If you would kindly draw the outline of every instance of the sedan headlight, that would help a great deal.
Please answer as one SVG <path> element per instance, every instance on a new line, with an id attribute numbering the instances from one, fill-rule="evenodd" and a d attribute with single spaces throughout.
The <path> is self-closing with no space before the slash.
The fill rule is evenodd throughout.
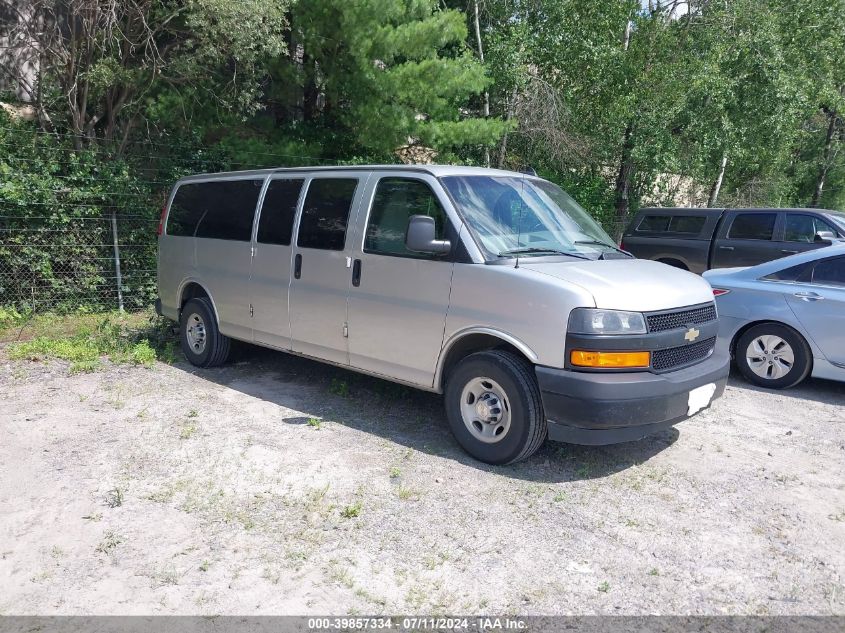
<path id="1" fill-rule="evenodd" d="M 611 335 L 643 334 L 647 332 L 643 313 L 635 312 L 587 308 L 576 308 L 571 312 L 568 327 L 568 332 L 576 334 Z"/>

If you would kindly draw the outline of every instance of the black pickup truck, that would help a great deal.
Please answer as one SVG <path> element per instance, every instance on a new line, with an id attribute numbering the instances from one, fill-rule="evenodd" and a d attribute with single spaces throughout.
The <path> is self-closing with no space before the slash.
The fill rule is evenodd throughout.
<path id="1" fill-rule="evenodd" d="M 829 245 L 835 241 L 845 239 L 845 212 L 817 209 L 783 209 L 641 208 L 624 232 L 620 247 L 639 258 L 656 260 L 700 274 L 711 268 L 751 266 L 792 254 Z"/>

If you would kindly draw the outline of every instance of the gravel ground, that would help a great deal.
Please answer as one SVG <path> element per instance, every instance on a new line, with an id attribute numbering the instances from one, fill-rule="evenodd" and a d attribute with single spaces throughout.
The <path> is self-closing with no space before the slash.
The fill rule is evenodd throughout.
<path id="1" fill-rule="evenodd" d="M 733 377 L 724 397 L 709 410 L 669 432 L 636 443 L 597 448 L 548 444 L 530 461 L 511 467 L 489 467 L 464 456 L 450 437 L 439 397 L 281 354 L 245 347 L 229 367 L 201 371 L 184 364 L 141 367 L 109 366 L 100 373 L 68 375 L 66 363 L 14 362 L 0 356 L 0 614 L 315 614 L 436 613 L 609 614 L 845 614 L 845 385 L 815 380 L 782 394 L 759 391 Z"/>

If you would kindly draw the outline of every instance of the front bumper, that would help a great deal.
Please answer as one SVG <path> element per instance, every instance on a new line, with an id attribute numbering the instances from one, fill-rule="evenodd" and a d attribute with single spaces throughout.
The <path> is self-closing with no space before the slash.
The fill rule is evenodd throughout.
<path id="1" fill-rule="evenodd" d="M 538 366 L 536 371 L 549 428 L 549 439 L 575 444 L 602 445 L 637 440 L 668 427 L 688 417 L 690 390 L 712 383 L 716 386 L 710 402 L 722 395 L 727 381 L 730 359 L 726 351 L 717 349 L 708 359 L 681 370 L 659 374 L 648 372 L 605 373 L 597 372 L 582 372 Z"/>

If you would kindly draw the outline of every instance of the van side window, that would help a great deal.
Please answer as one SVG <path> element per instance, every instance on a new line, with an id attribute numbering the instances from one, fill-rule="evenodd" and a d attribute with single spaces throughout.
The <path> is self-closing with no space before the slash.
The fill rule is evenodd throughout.
<path id="1" fill-rule="evenodd" d="M 288 246 L 291 242 L 294 218 L 301 189 L 304 183 L 304 179 L 290 180 L 274 180 L 270 181 L 263 201 L 257 235 L 257 242 L 261 243 L 283 245 Z"/>
<path id="2" fill-rule="evenodd" d="M 314 178 L 308 188 L 301 217 L 297 243 L 299 247 L 329 250 L 343 250 L 344 246 L 349 213 L 356 188 L 358 183 L 358 179 L 322 178 Z"/>
<path id="3" fill-rule="evenodd" d="M 262 180 L 247 180 L 227 181 L 219 180 L 200 183 L 189 183 L 180 186 L 174 198 L 168 218 L 167 233 L 171 235 L 194 236 L 205 238 L 242 241 L 250 241 L 254 215 Z"/>
<path id="4" fill-rule="evenodd" d="M 654 215 L 650 215 L 642 218 L 642 219 L 636 229 L 639 232 L 664 232 L 668 230 L 670 220 L 670 216 L 663 215 L 659 216 Z"/>
<path id="5" fill-rule="evenodd" d="M 745 214 L 738 214 L 735 218 L 730 228 L 727 238 L 732 239 L 761 240 L 771 240 L 773 235 L 777 215 L 774 213 L 747 213 Z"/>
<path id="6" fill-rule="evenodd" d="M 434 218 L 437 239 L 445 239 L 446 216 L 435 195 L 428 185 L 420 180 L 401 178 L 383 178 L 377 185 L 368 221 L 364 246 L 364 252 L 376 254 L 420 258 L 432 258 L 437 256 L 409 251 L 404 244 L 409 218 L 414 215 L 424 215 Z"/>
<path id="7" fill-rule="evenodd" d="M 200 184 L 184 184 L 179 186 L 171 204 L 167 219 L 166 234 L 173 236 L 193 236 L 198 222 L 203 213 L 203 208 L 201 200 L 202 191 Z"/>
<path id="8" fill-rule="evenodd" d="M 784 241 L 795 242 L 803 242 L 810 243 L 814 242 L 816 234 L 823 231 L 837 232 L 828 223 L 812 215 L 788 213 L 786 217 Z"/>

